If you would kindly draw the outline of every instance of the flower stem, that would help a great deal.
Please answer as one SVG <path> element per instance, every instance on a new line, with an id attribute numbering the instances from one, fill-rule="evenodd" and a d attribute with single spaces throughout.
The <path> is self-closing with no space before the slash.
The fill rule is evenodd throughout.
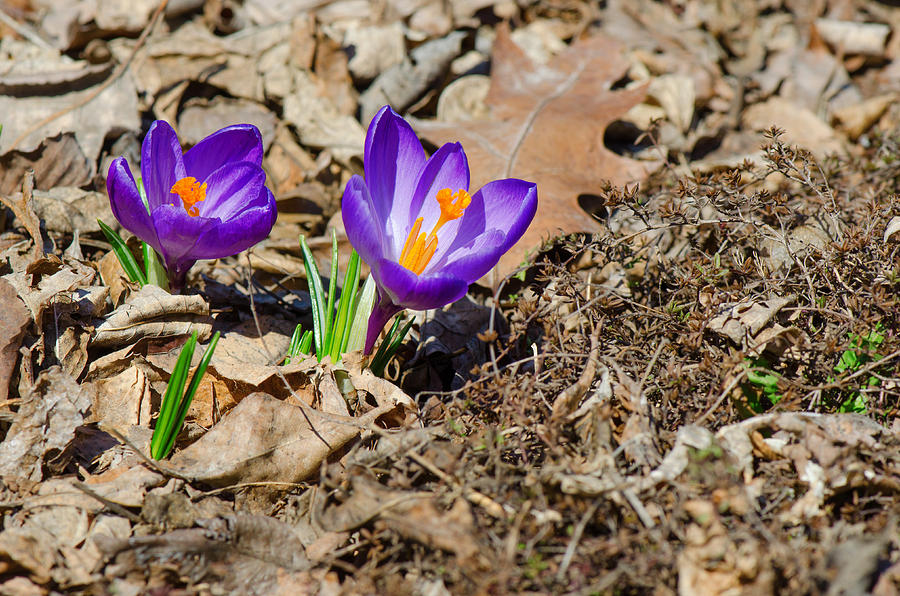
<path id="1" fill-rule="evenodd" d="M 376 302 L 369 319 L 364 353 L 367 355 L 372 353 L 375 344 L 381 332 L 387 323 L 392 317 L 403 309 L 392 302 L 379 288 L 377 292 L 377 297 Z"/>

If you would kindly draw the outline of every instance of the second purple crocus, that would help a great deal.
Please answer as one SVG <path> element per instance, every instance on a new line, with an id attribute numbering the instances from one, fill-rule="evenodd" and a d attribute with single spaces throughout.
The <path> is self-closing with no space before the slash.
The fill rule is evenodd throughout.
<path id="1" fill-rule="evenodd" d="M 429 159 L 410 125 L 388 106 L 383 106 L 368 128 L 364 156 L 364 177 L 353 176 L 346 186 L 342 200 L 342 218 L 349 240 L 361 257 L 369 266 L 377 284 L 377 300 L 368 324 L 365 353 L 371 353 L 380 332 L 393 315 L 405 308 L 421 310 L 441 307 L 464 297 L 469 285 L 484 276 L 519 239 L 533 219 L 537 206 L 537 189 L 534 183 L 516 179 L 494 180 L 470 195 L 468 191 L 470 179 L 467 159 L 460 143 L 445 143 Z"/>
<path id="2" fill-rule="evenodd" d="M 187 272 L 196 260 L 221 258 L 239 253 L 267 237 L 275 222 L 277 214 L 275 198 L 265 185 L 265 173 L 261 167 L 263 152 L 261 135 L 255 126 L 248 124 L 229 126 L 211 134 L 184 154 L 172 126 L 158 119 L 151 126 L 142 144 L 140 173 L 147 204 L 142 200 L 138 186 L 125 158 L 120 156 L 111 163 L 107 179 L 107 188 L 113 213 L 123 227 L 154 248 L 164 260 L 172 290 L 180 290 L 184 285 Z"/>

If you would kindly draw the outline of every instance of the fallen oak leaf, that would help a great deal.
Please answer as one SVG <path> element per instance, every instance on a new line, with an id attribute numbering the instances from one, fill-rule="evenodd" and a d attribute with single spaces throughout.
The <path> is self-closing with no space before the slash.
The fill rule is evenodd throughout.
<path id="1" fill-rule="evenodd" d="M 532 224 L 515 246 L 501 258 L 496 270 L 502 275 L 512 272 L 521 262 L 524 254 L 549 236 L 599 230 L 598 225 L 578 204 L 578 194 L 596 194 L 605 182 L 623 184 L 642 180 L 657 165 L 620 157 L 603 145 L 605 128 L 645 98 L 644 86 L 611 92 L 611 85 L 624 75 L 628 67 L 618 43 L 606 37 L 596 36 L 578 41 L 545 65 L 536 64 L 511 40 L 507 26 L 498 29 L 493 51 L 491 85 L 485 101 L 490 110 L 490 118 L 455 122 L 411 121 L 422 136 L 437 145 L 459 140 L 467 151 L 472 177 L 471 188 L 478 188 L 492 179 L 516 177 L 537 183 L 539 196 L 537 215 Z"/>
<path id="2" fill-rule="evenodd" d="M 357 418 L 323 413 L 291 405 L 262 393 L 255 393 L 246 397 L 204 436 L 172 457 L 171 465 L 184 476 L 218 487 L 244 482 L 300 482 L 317 473 L 322 462 L 356 438 L 365 429 L 382 416 L 404 406 L 400 403 L 386 403 Z"/>

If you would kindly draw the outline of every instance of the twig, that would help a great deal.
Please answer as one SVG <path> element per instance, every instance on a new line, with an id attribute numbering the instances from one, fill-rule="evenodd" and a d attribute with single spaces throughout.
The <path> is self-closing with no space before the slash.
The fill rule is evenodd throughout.
<path id="1" fill-rule="evenodd" d="M 28 26 L 18 22 L 9 15 L 0 6 L 0 22 L 12 29 L 24 38 L 36 45 L 45 49 L 57 50 Z"/>
<path id="2" fill-rule="evenodd" d="M 25 138 L 41 128 L 66 114 L 86 105 L 109 87 L 124 74 L 143 45 L 162 14 L 169 0 L 162 0 L 152 15 L 149 22 L 140 35 L 131 53 L 126 60 L 118 65 L 104 82 L 100 84 L 92 91 L 74 103 L 50 115 L 24 131 L 14 140 L 9 148 L 10 151 L 15 149 Z"/>
<path id="3" fill-rule="evenodd" d="M 587 525 L 598 509 L 600 501 L 596 500 L 587 510 L 573 530 L 572 536 L 559 567 L 556 577 L 557 582 L 561 583 L 564 581 L 566 573 L 570 565 L 581 537 Z"/>
<path id="4" fill-rule="evenodd" d="M 140 523 L 143 521 L 140 516 L 130 511 L 120 504 L 112 501 L 100 495 L 81 482 L 74 482 L 73 485 L 79 490 L 103 504 L 107 508 L 120 515 L 127 518 L 134 523 Z"/>
<path id="5" fill-rule="evenodd" d="M 696 425 L 701 425 L 721 404 L 724 400 L 731 392 L 743 379 L 746 375 L 746 370 L 742 370 L 740 374 L 737 374 L 723 390 L 717 399 L 700 418 L 692 423 Z M 742 365 L 739 365 L 732 369 L 732 373 Z"/>
<path id="6" fill-rule="evenodd" d="M 247 482 L 230 485 L 207 491 L 201 492 L 190 499 L 195 502 L 201 498 L 215 495 L 223 492 L 245 488 L 269 486 L 275 487 L 294 488 L 309 488 L 311 484 L 307 483 L 284 482 L 274 481 L 259 481 L 255 482 Z"/>

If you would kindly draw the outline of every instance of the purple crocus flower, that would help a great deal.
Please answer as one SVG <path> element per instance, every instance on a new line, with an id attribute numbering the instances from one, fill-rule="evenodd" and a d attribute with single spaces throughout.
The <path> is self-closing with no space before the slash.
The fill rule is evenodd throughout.
<path id="1" fill-rule="evenodd" d="M 534 217 L 537 206 L 536 184 L 517 179 L 491 181 L 471 196 L 468 192 L 470 177 L 466 155 L 459 143 L 446 143 L 428 159 L 411 126 L 387 105 L 377 114 L 368 128 L 364 157 L 364 178 L 356 175 L 347 183 L 342 200 L 343 222 L 350 242 L 370 268 L 377 285 L 377 299 L 368 324 L 365 352 L 370 353 L 380 332 L 393 315 L 405 308 L 420 310 L 440 307 L 464 297 L 469 285 L 484 276 L 520 238 Z"/>
<path id="2" fill-rule="evenodd" d="M 122 226 L 154 248 L 163 258 L 173 290 L 183 288 L 187 271 L 197 260 L 219 258 L 236 254 L 266 238 L 274 224 L 277 214 L 274 196 L 265 185 L 265 173 L 262 168 L 263 147 L 259 130 L 251 124 L 240 124 L 224 128 L 208 136 L 184 154 L 172 126 L 158 119 L 151 126 L 141 146 L 141 177 L 148 204 L 143 203 L 133 175 L 125 158 L 120 156 L 111 163 L 107 179 L 107 188 L 113 213 Z"/>

